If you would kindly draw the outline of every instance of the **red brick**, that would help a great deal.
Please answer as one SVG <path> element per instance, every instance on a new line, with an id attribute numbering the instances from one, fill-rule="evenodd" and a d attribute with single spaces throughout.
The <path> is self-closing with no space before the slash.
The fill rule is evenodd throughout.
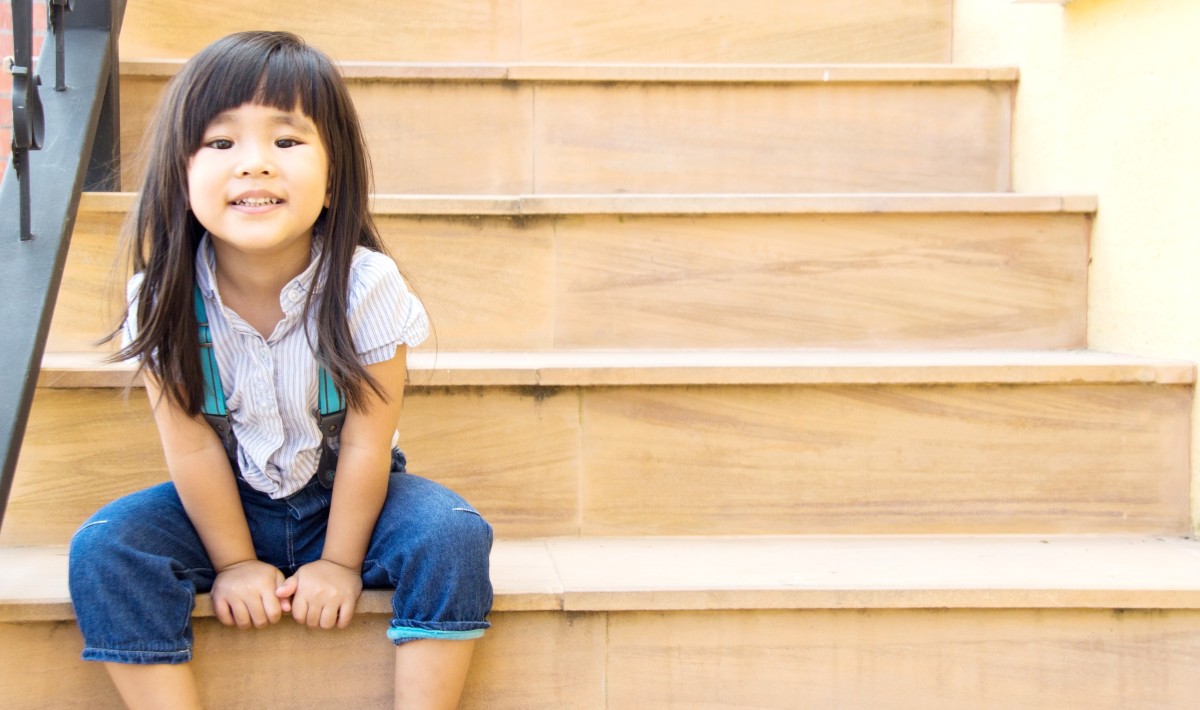
<path id="1" fill-rule="evenodd" d="M 10 96 L 12 88 L 12 75 L 0 67 L 0 96 Z"/>
<path id="2" fill-rule="evenodd" d="M 35 36 L 45 34 L 47 27 L 47 14 L 44 2 L 34 2 L 32 11 L 33 15 L 33 27 Z"/>

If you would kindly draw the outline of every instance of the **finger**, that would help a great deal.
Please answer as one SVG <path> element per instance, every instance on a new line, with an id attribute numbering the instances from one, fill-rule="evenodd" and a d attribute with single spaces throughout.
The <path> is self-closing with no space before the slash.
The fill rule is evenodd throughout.
<path id="1" fill-rule="evenodd" d="M 290 599 L 296 592 L 298 582 L 296 577 L 293 576 L 286 579 L 280 580 L 277 586 L 275 594 L 279 599 Z"/>
<path id="2" fill-rule="evenodd" d="M 338 628 L 344 629 L 348 627 L 354 614 L 355 606 L 354 601 L 348 601 L 342 605 L 338 615 Z"/>
<path id="3" fill-rule="evenodd" d="M 306 622 L 310 628 L 320 628 L 323 609 L 323 605 L 315 603 L 310 605 L 307 613 Z"/>
<path id="4" fill-rule="evenodd" d="M 252 625 L 256 628 L 264 628 L 269 625 L 267 613 L 260 598 L 248 602 L 246 606 Z"/>
<path id="5" fill-rule="evenodd" d="M 292 616 L 295 621 L 303 624 L 307 622 L 308 606 L 307 600 L 301 597 L 294 597 L 292 603 Z"/>
<path id="6" fill-rule="evenodd" d="M 269 623 L 274 624 L 281 620 L 283 610 L 279 598 L 272 594 L 264 593 L 261 599 L 265 614 Z"/>
<path id="7" fill-rule="evenodd" d="M 339 607 L 334 604 L 326 604 L 322 611 L 320 618 L 320 627 L 327 630 L 335 628 L 338 622 L 339 612 Z"/>
<path id="8" fill-rule="evenodd" d="M 233 626 L 235 622 L 232 613 L 228 604 L 223 597 L 219 599 L 215 598 L 211 601 L 213 601 L 214 612 L 219 622 L 226 626 Z"/>
<path id="9" fill-rule="evenodd" d="M 252 622 L 250 614 L 244 603 L 240 600 L 231 602 L 231 610 L 237 627 L 241 629 L 251 628 Z"/>

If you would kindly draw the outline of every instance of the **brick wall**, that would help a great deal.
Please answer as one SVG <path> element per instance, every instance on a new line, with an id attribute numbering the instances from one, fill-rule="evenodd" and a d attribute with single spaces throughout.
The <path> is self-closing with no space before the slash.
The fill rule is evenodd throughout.
<path id="1" fill-rule="evenodd" d="M 5 66 L 0 66 L 0 165 L 6 164 L 11 153 L 12 99 L 12 78 Z M 14 55 L 11 4 L 10 0 L 0 0 L 0 59 Z M 35 57 L 40 53 L 46 32 L 46 16 L 45 3 L 40 0 L 35 0 L 33 4 L 34 35 L 33 42 L 33 53 Z M 0 169 L 0 180 L 3 180 L 4 171 Z"/>

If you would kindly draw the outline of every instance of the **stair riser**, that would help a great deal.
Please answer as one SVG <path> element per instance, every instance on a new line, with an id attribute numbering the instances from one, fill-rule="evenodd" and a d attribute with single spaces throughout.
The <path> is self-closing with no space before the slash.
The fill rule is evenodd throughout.
<path id="1" fill-rule="evenodd" d="M 608 82 L 576 83 L 530 82 L 405 81 L 351 81 L 372 158 L 377 192 L 430 194 L 609 193 L 952 192 L 987 192 L 1009 190 L 1012 82 L 723 84 Z M 126 76 L 122 80 L 122 133 L 127 189 L 135 188 L 135 154 L 166 78 Z"/>
<path id="2" fill-rule="evenodd" d="M 436 347 L 445 351 L 502 351 L 604 348 L 767 348 L 800 347 L 873 349 L 972 348 L 1055 349 L 1085 347 L 1089 218 L 1082 214 L 933 214 L 843 215 L 770 215 L 471 217 L 379 217 L 389 247 L 432 314 L 437 331 Z M 77 222 L 48 345 L 50 352 L 86 352 L 115 320 L 124 291 L 113 283 L 116 238 L 122 214 L 83 212 Z"/>
<path id="3" fill-rule="evenodd" d="M 417 372 L 405 402 L 401 439 L 415 472 L 444 482 L 470 499 L 504 536 L 601 535 L 1036 533 L 1185 534 L 1188 529 L 1188 442 L 1191 393 L 1188 386 L 1097 385 L 913 386 L 770 386 L 566 388 L 423 388 Z M 126 409 L 117 390 L 38 390 L 1 541 L 6 544 L 60 544 L 102 502 L 165 478 L 157 437 L 139 391 Z"/>
<path id="4" fill-rule="evenodd" d="M 945 62 L 951 59 L 951 2 L 947 0 L 853 0 L 831 3 L 826 0 L 746 0 L 733 7 L 724 0 L 671 0 L 649 4 L 636 0 L 566 3 L 554 0 L 444 0 L 416 3 L 374 3 L 358 0 L 340 2 L 331 14 L 328 4 L 311 1 L 249 5 L 233 0 L 208 2 L 134 3 L 127 9 L 120 39 L 123 57 L 187 57 L 217 37 L 235 31 L 263 28 L 263 16 L 271 16 L 271 27 L 295 31 L 342 60 L 405 61 L 584 61 L 797 63 L 802 62 Z M 366 26 L 388 28 L 385 32 L 363 31 Z"/>
<path id="5" fill-rule="evenodd" d="M 478 646 L 462 707 L 487 709 L 640 708 L 959 708 L 1056 710 L 1069 707 L 1121 710 L 1137 707 L 1185 708 L 1194 705 L 1194 668 L 1200 660 L 1200 611 L 1124 611 L 1033 610 L 855 610 L 578 613 L 497 613 L 493 630 Z M 287 623 L 263 632 L 229 631 L 210 618 L 197 621 L 197 669 L 208 707 L 390 708 L 393 653 L 380 635 L 387 618 L 361 615 L 349 630 L 317 633 Z M 101 667 L 77 661 L 82 642 L 72 622 L 0 626 L 0 692 L 10 710 L 121 707 Z"/>

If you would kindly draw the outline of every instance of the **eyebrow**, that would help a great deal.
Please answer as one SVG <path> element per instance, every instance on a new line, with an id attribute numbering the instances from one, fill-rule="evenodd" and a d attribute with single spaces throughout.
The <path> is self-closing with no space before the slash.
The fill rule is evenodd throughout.
<path id="1" fill-rule="evenodd" d="M 293 114 L 280 112 L 272 115 L 269 119 L 271 123 L 287 126 L 292 128 L 312 134 L 316 132 L 315 127 L 310 120 L 304 117 Z M 233 115 L 232 111 L 227 111 L 216 115 L 208 124 L 210 126 L 231 123 L 233 122 Z"/>

